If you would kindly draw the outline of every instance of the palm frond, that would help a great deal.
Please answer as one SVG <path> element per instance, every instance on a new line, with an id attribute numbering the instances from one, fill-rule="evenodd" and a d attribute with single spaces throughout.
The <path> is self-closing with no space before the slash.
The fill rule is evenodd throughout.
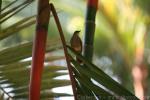
<path id="1" fill-rule="evenodd" d="M 18 99 L 27 99 L 28 97 L 28 92 L 29 86 L 28 88 L 30 73 L 31 60 L 26 61 L 22 60 L 29 57 L 31 57 L 32 47 L 32 42 L 26 42 L 28 43 L 23 43 L 18 45 L 12 46 L 14 47 L 9 47 L 0 51 L 1 56 L 0 59 L 1 59 L 0 64 L 1 62 L 0 71 L 0 88 L 3 93 L 9 97 L 7 98 Z M 52 98 L 60 96 L 70 96 L 70 94 L 64 93 L 56 93 L 50 90 L 57 87 L 67 86 L 70 85 L 70 81 L 68 80 L 54 79 L 57 77 L 65 75 L 68 75 L 67 68 L 68 67 L 52 65 L 46 64 L 43 71 L 42 81 L 41 94 L 41 98 Z M 58 48 L 61 48 L 61 46 L 58 42 L 54 41 L 56 42 L 51 42 L 47 44 L 47 52 L 50 51 L 52 52 Z M 61 56 L 50 56 L 52 57 L 48 57 L 45 59 L 45 63 L 48 63 L 55 60 L 59 60 L 63 58 L 65 58 Z"/>
<path id="2" fill-rule="evenodd" d="M 27 99 L 28 97 L 28 88 L 30 67 L 29 68 L 30 64 L 29 60 L 24 62 L 19 62 L 3 66 L 0 67 L 1 72 L 0 75 L 0 82 L 1 88 L 3 88 L 8 95 L 9 93 L 9 97 L 10 97 L 16 100 L 17 99 Z M 53 79 L 56 77 L 66 75 L 69 73 L 65 72 L 57 72 L 63 70 L 67 70 L 67 68 L 62 66 L 45 66 L 43 73 L 43 78 L 42 82 L 41 95 L 42 93 L 45 97 L 46 98 L 51 98 L 56 95 L 58 95 L 57 93 L 51 92 L 51 88 L 52 89 L 58 87 L 70 85 L 70 81 L 69 80 L 65 80 Z M 60 95 L 64 96 L 68 96 L 70 94 L 68 94 L 63 93 L 59 95 L 60 97 Z M 47 91 L 47 94 L 50 94 L 46 96 L 46 92 L 43 91 Z M 7 84 L 7 86 L 3 86 L 3 85 Z M 18 81 L 19 78 L 19 83 Z M 48 92 L 49 90 L 50 92 Z M 8 90 L 10 91 L 7 91 Z"/>
<path id="3" fill-rule="evenodd" d="M 10 47 L 0 50 L 0 56 L 1 54 L 0 59 L 0 65 L 8 64 L 14 62 L 25 59 L 26 58 L 31 57 L 32 53 L 32 42 L 25 42 L 27 43 L 23 43 Z M 62 48 L 61 44 L 57 41 L 57 39 L 54 41 L 48 42 L 47 45 L 47 50 L 45 51 L 50 52 L 51 52 L 58 49 Z"/>
<path id="4" fill-rule="evenodd" d="M 17 2 L 19 0 L 15 0 L 13 1 L 7 5 L 3 8 L 0 10 L 2 11 L 8 8 Z"/>
<path id="5" fill-rule="evenodd" d="M 15 15 L 17 13 L 23 9 L 32 2 L 26 2 L 26 1 L 22 3 L 17 6 L 16 6 L 13 8 L 3 13 L 4 12 L 0 12 L 3 14 L 0 15 L 0 19 L 1 21 L 0 22 L 5 18 L 10 15 L 11 16 Z M 10 17 L 9 16 L 9 18 L 10 18 Z"/>
<path id="6" fill-rule="evenodd" d="M 32 17 L 28 17 L 21 20 L 17 22 L 6 28 L 1 30 L 0 39 L 1 40 L 10 36 L 11 35 L 12 35 L 19 31 L 32 25 L 35 24 L 36 20 L 35 21 L 35 16 L 30 16 Z"/>
<path id="7" fill-rule="evenodd" d="M 127 98 L 126 99 L 130 96 L 131 97 L 135 100 L 139 100 L 135 95 L 130 92 L 121 85 L 115 81 L 111 78 L 105 73 L 100 69 L 85 58 L 79 54 L 74 51 L 71 47 L 67 46 L 70 52 L 77 56 L 79 59 L 83 61 L 84 65 L 81 65 L 77 63 L 77 62 L 73 60 L 71 61 L 74 66 L 74 67 L 77 71 L 80 74 L 77 74 L 77 80 L 79 77 L 79 81 L 77 82 L 80 82 L 82 78 L 82 81 L 86 78 L 82 77 L 82 74 L 92 80 L 96 81 L 96 83 L 100 84 L 96 86 L 98 86 L 101 85 L 107 89 L 108 90 L 110 91 L 101 92 L 103 93 L 100 92 L 98 92 L 102 94 L 98 94 L 98 96 L 102 96 L 103 97 L 102 93 L 108 97 L 112 95 L 115 97 L 119 96 L 123 98 Z M 91 86 L 89 85 L 90 89 L 96 94 L 99 93 L 94 89 L 91 88 L 96 85 L 94 82 L 89 84 L 92 84 Z M 98 89 L 97 90 L 105 91 L 100 88 Z M 85 83 L 84 81 L 83 83 Z M 112 93 L 113 91 L 113 95 Z"/>

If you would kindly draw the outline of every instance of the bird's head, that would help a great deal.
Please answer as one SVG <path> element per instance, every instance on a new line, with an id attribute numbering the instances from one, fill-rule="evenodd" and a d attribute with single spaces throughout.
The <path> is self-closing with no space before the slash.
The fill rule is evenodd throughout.
<path id="1" fill-rule="evenodd" d="M 80 33 L 79 29 L 78 31 L 75 31 L 74 34 L 79 34 Z"/>

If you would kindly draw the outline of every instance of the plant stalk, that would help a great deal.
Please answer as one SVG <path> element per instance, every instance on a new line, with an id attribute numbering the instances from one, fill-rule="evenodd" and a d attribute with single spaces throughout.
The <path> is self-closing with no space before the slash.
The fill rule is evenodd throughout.
<path id="1" fill-rule="evenodd" d="M 84 42 L 84 47 L 83 56 L 89 60 L 90 61 L 92 61 L 93 53 L 93 46 L 94 40 L 95 26 L 95 21 L 96 13 L 98 5 L 98 0 L 88 0 L 87 7 L 87 9 L 85 21 L 85 27 Z"/>
<path id="2" fill-rule="evenodd" d="M 52 3 L 50 4 L 51 10 L 53 15 L 58 29 L 60 36 L 63 46 L 64 52 L 66 59 L 67 64 L 69 72 L 70 79 L 71 81 L 72 87 L 74 98 L 74 100 L 78 100 L 77 95 L 76 86 L 75 79 L 73 75 L 73 70 L 71 65 L 70 62 L 67 50 L 66 43 L 63 31 L 61 27 L 61 25 L 59 19 L 57 15 L 57 13 Z"/>
<path id="3" fill-rule="evenodd" d="M 44 59 L 46 44 L 46 40 L 48 28 L 49 19 L 50 15 L 49 10 L 49 0 L 39 0 L 38 3 L 38 7 L 37 22 L 35 38 L 33 45 L 32 60 L 32 65 L 30 77 L 30 83 L 29 96 L 29 100 L 40 100 L 40 93 L 41 81 L 42 73 L 43 69 Z"/>
<path id="4" fill-rule="evenodd" d="M 94 36 L 95 30 L 95 21 L 96 13 L 98 5 L 98 0 L 88 0 L 87 4 L 87 8 L 85 22 L 85 31 L 84 36 L 83 47 L 84 45 L 83 51 L 83 55 L 87 60 L 92 61 L 93 53 Z M 88 94 L 85 95 L 93 95 L 93 92 L 87 88 L 81 83 L 79 84 L 82 86 L 83 90 L 87 92 Z M 90 79 L 87 80 L 91 81 Z M 77 90 L 80 91 L 80 89 Z"/>

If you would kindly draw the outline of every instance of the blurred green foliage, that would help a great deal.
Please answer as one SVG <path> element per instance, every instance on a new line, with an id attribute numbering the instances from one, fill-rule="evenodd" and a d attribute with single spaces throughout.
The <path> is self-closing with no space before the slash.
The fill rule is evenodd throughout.
<path id="1" fill-rule="evenodd" d="M 150 1 L 148 0 L 134 0 L 134 3 L 140 7 L 146 14 L 150 14 L 150 5 L 149 7 Z"/>

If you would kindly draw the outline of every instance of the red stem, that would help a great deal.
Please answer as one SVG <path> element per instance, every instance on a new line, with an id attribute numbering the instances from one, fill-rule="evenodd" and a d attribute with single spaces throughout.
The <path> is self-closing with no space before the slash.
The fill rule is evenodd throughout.
<path id="1" fill-rule="evenodd" d="M 39 100 L 40 94 L 40 93 L 41 77 L 43 68 L 44 56 L 45 50 L 45 46 L 47 33 L 46 31 L 41 29 L 40 31 L 39 29 L 36 35 L 34 46 L 33 50 L 34 50 L 33 55 L 32 68 L 31 73 L 31 77 L 30 90 L 30 94 L 31 92 L 30 96 L 30 100 Z"/>
<path id="2" fill-rule="evenodd" d="M 97 8 L 98 6 L 98 0 L 88 0 L 88 6 L 91 6 Z"/>
<path id="3" fill-rule="evenodd" d="M 32 63 L 30 79 L 30 83 L 29 96 L 29 100 L 40 100 L 40 94 L 41 80 L 43 68 L 44 60 L 45 51 L 46 45 L 46 41 L 48 25 L 50 15 L 49 14 L 49 0 L 39 0 L 38 5 L 39 3 L 38 8 L 37 25 L 36 31 L 35 38 L 33 45 L 33 46 Z"/>

